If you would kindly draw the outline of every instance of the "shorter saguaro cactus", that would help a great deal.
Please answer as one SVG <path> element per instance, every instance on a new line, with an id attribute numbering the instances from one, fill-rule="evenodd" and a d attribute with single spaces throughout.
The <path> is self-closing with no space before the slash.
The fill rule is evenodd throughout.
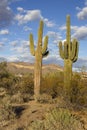
<path id="1" fill-rule="evenodd" d="M 71 36 L 70 32 L 71 34 L 70 29 L 70 17 L 68 14 L 66 23 L 67 31 L 66 36 L 66 40 L 63 44 L 60 40 L 59 45 L 59 52 L 62 59 L 64 59 L 64 87 L 66 95 L 69 96 L 71 91 L 71 87 L 72 73 L 72 63 L 76 62 L 78 58 L 78 47 L 79 49 L 78 41 L 75 39 L 74 38 L 71 42 Z"/>
<path id="2" fill-rule="evenodd" d="M 34 43 L 33 36 L 34 35 L 30 34 L 30 51 L 33 56 L 35 56 L 35 60 L 34 75 L 34 90 L 35 100 L 37 101 L 39 97 L 40 93 L 41 80 L 42 74 L 42 59 L 43 57 L 48 55 L 49 51 L 47 50 L 48 40 L 48 36 L 45 37 L 44 41 L 44 45 L 42 46 L 43 31 L 43 22 L 41 19 L 40 24 L 38 31 L 38 39 L 36 51 L 34 48 Z"/>

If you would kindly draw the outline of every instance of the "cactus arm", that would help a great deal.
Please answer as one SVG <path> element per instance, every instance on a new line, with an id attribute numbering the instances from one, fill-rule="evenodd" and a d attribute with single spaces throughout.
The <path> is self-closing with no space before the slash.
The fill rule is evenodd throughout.
<path id="1" fill-rule="evenodd" d="M 68 59 L 68 46 L 66 40 L 64 43 L 64 58 L 67 59 Z"/>
<path id="2" fill-rule="evenodd" d="M 30 51 L 33 56 L 35 56 L 35 52 L 34 45 L 33 35 L 31 33 L 30 35 Z"/>
<path id="3" fill-rule="evenodd" d="M 76 62 L 78 58 L 79 47 L 79 43 L 77 41 L 76 44 L 76 52 L 75 50 L 76 54 L 75 52 L 75 58 L 74 56 L 73 62 Z"/>
<path id="4" fill-rule="evenodd" d="M 44 58 L 48 56 L 49 52 L 48 49 L 43 55 L 42 53 L 42 58 Z"/>
<path id="5" fill-rule="evenodd" d="M 44 40 L 44 44 L 42 48 L 42 55 L 46 52 L 48 44 L 48 36 L 46 36 Z"/>
<path id="6" fill-rule="evenodd" d="M 71 43 L 71 47 L 70 60 L 74 61 L 72 60 L 74 59 L 77 49 L 77 45 L 76 47 L 77 42 L 75 38 Z"/>
<path id="7" fill-rule="evenodd" d="M 59 45 L 59 50 L 60 56 L 63 60 L 64 58 L 64 52 L 62 42 L 60 40 Z"/>

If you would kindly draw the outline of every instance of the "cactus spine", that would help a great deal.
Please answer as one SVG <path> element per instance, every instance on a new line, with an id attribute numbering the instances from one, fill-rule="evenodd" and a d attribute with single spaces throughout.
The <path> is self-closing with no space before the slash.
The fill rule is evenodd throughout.
<path id="1" fill-rule="evenodd" d="M 66 36 L 66 40 L 63 44 L 60 40 L 59 45 L 59 52 L 62 59 L 64 59 L 64 88 L 66 96 L 69 96 L 71 91 L 71 87 L 72 73 L 72 64 L 77 61 L 78 57 L 78 47 L 79 49 L 78 41 L 75 39 L 74 38 L 71 42 L 71 38 L 70 25 L 70 17 L 68 14 L 66 21 L 66 27 L 67 31 Z"/>
<path id="2" fill-rule="evenodd" d="M 30 34 L 30 51 L 33 56 L 35 56 L 35 60 L 34 73 L 34 96 L 36 101 L 38 101 L 38 100 L 40 93 L 41 80 L 42 74 L 42 59 L 43 57 L 48 55 L 49 51 L 47 50 L 48 40 L 48 36 L 45 37 L 44 41 L 44 45 L 42 46 L 43 31 L 43 21 L 40 21 L 40 25 L 38 31 L 38 39 L 36 51 L 34 48 L 34 43 L 33 36 L 34 35 Z"/>

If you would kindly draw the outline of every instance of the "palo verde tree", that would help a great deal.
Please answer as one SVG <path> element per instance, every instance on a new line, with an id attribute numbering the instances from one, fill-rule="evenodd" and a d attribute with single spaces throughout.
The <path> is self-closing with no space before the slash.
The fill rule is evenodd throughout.
<path id="1" fill-rule="evenodd" d="M 35 99 L 37 102 L 40 94 L 41 81 L 42 73 L 42 59 L 43 57 L 48 55 L 49 51 L 47 49 L 48 41 L 48 37 L 47 35 L 44 39 L 44 45 L 42 45 L 43 33 L 43 24 L 44 24 L 42 20 L 41 19 L 38 31 L 38 36 L 37 47 L 35 50 L 34 45 L 33 35 L 31 33 L 30 36 L 30 51 L 33 56 L 35 56 L 35 60 L 34 73 L 34 93 Z"/>
<path id="2" fill-rule="evenodd" d="M 71 36 L 70 21 L 70 17 L 71 16 L 67 15 L 66 24 L 66 30 L 67 28 L 66 36 L 66 40 L 63 44 L 60 40 L 59 45 L 59 52 L 62 59 L 64 59 L 64 85 L 65 95 L 70 97 L 67 98 L 70 98 L 71 87 L 72 75 L 72 64 L 77 61 L 78 57 L 78 51 L 79 45 L 77 40 L 75 39 L 74 38 L 71 42 Z"/>

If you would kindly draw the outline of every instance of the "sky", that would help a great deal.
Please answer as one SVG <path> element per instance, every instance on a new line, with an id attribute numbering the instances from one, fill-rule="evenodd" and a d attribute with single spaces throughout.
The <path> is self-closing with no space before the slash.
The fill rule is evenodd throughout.
<path id="1" fill-rule="evenodd" d="M 78 40 L 79 44 L 79 53 L 78 60 L 74 65 L 75 68 L 86 66 L 87 67 L 87 16 L 87 0 L 0 0 L 0 60 L 4 59 L 10 62 L 22 61 L 32 63 L 34 63 L 35 59 L 30 53 L 30 48 L 29 50 L 30 45 L 29 40 L 29 33 L 33 33 L 35 47 L 37 44 L 38 35 L 37 37 L 38 28 L 40 20 L 44 20 L 43 39 L 47 35 L 49 36 L 49 40 L 48 45 L 49 55 L 45 58 L 43 59 L 43 63 L 48 64 L 52 63 L 55 64 L 63 65 L 63 58 L 62 60 L 59 54 L 59 50 L 58 45 L 59 45 L 59 41 L 64 41 L 66 38 L 66 16 L 70 14 L 71 22 L 71 39 L 75 38 Z"/>

